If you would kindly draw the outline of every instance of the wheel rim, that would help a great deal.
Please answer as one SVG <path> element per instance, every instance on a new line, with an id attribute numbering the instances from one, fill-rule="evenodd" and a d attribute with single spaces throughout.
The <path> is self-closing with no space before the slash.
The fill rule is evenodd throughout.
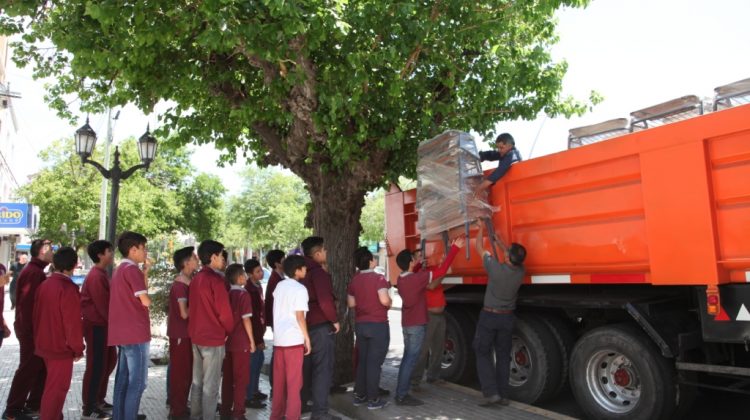
<path id="1" fill-rule="evenodd" d="M 589 392 L 598 405 L 610 412 L 619 414 L 631 412 L 638 404 L 641 393 L 641 385 L 638 371 L 631 361 L 624 354 L 611 350 L 603 350 L 595 353 L 589 360 L 586 367 L 586 378 Z"/>
<path id="2" fill-rule="evenodd" d="M 441 366 L 442 369 L 446 369 L 450 367 L 454 363 L 456 355 L 455 348 L 455 342 L 450 338 L 446 338 L 442 357 Z"/>
<path id="3" fill-rule="evenodd" d="M 524 340 L 517 336 L 513 336 L 510 358 L 510 369 L 509 384 L 512 386 L 517 387 L 526 383 L 531 373 L 533 366 L 532 359 L 529 348 Z"/>

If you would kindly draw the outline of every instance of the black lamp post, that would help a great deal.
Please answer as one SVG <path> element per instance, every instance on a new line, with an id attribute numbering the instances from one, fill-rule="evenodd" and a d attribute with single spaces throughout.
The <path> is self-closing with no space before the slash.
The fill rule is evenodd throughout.
<path id="1" fill-rule="evenodd" d="M 115 149 L 114 162 L 111 169 L 107 169 L 97 162 L 88 159 L 92 155 L 97 139 L 97 135 L 89 125 L 89 121 L 87 116 L 86 124 L 75 132 L 75 142 L 76 152 L 81 158 L 83 163 L 88 163 L 95 167 L 106 178 L 112 181 L 109 215 L 109 221 L 106 238 L 110 243 L 114 244 L 116 231 L 120 181 L 129 178 L 133 173 L 139 169 L 144 168 L 148 169 L 156 154 L 157 144 L 157 140 L 151 135 L 148 126 L 146 133 L 141 136 L 138 142 L 138 148 L 140 157 L 142 163 L 123 171 L 120 166 L 119 153 L 118 147 Z"/>

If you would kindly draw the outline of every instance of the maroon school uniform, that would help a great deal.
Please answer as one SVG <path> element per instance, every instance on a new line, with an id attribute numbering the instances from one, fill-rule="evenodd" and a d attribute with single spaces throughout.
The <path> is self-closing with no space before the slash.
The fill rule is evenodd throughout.
<path id="1" fill-rule="evenodd" d="M 243 320 L 253 316 L 253 309 L 250 295 L 246 289 L 237 285 L 232 285 L 229 294 L 234 327 L 226 342 L 226 353 L 223 366 L 223 374 L 221 396 L 222 403 L 221 408 L 221 415 L 239 417 L 245 415 L 245 400 L 246 390 L 250 377 L 250 340 L 245 329 Z"/>
<path id="2" fill-rule="evenodd" d="M 350 283 L 347 290 L 347 294 L 354 297 L 356 302 L 355 313 L 355 322 L 360 323 L 368 322 L 379 323 L 388 322 L 387 316 L 388 308 L 382 305 L 378 295 L 380 290 L 387 289 L 391 286 L 382 274 L 379 274 L 372 270 L 363 270 L 356 274 Z"/>
<path id="3" fill-rule="evenodd" d="M 338 322 L 335 301 L 330 274 L 324 270 L 322 266 L 309 257 L 305 257 L 307 270 L 306 275 L 302 283 L 307 288 L 309 296 L 309 311 L 306 318 L 308 328 L 325 323 L 334 323 Z"/>
<path id="4" fill-rule="evenodd" d="M 139 296 L 147 293 L 144 274 L 134 262 L 124 258 L 115 271 L 111 283 L 109 315 L 108 346 L 140 344 L 150 342 L 150 321 L 148 308 L 143 305 Z"/>
<path id="5" fill-rule="evenodd" d="M 402 327 L 425 325 L 428 323 L 428 319 L 425 292 L 427 286 L 431 280 L 431 271 L 421 271 L 417 273 L 404 273 L 399 276 L 397 283 L 398 290 L 402 300 Z"/>
<path id="6" fill-rule="evenodd" d="M 20 360 L 18 368 L 14 376 L 7 400 L 7 411 L 21 411 L 24 407 L 36 410 L 40 408 L 46 372 L 44 361 L 35 354 L 33 326 L 33 311 L 35 304 L 35 297 L 38 286 L 47 278 L 44 269 L 48 264 L 37 257 L 33 257 L 21 272 L 17 280 L 15 321 L 14 328 L 19 342 L 20 352 Z"/>
<path id="7" fill-rule="evenodd" d="M 197 345 L 211 347 L 224 346 L 227 335 L 232 332 L 233 324 L 232 313 L 226 288 L 224 277 L 208 266 L 204 266 L 194 277 L 191 282 L 189 297 L 189 317 L 188 330 L 192 343 Z"/>
<path id="8" fill-rule="evenodd" d="M 33 318 L 35 346 L 35 353 L 44 359 L 47 370 L 40 413 L 42 419 L 62 419 L 62 412 L 66 396 L 70 386 L 74 359 L 82 357 L 84 348 L 80 303 L 80 295 L 77 287 L 69 277 L 60 273 L 54 273 L 40 285 L 36 294 L 37 303 L 33 312 Z"/>
<path id="9" fill-rule="evenodd" d="M 261 284 L 255 284 L 249 280 L 245 287 L 245 288 L 249 293 L 253 310 L 252 323 L 253 331 L 253 335 L 256 346 L 264 342 L 263 339 L 266 329 L 265 314 L 265 304 L 263 298 L 263 289 Z"/>
<path id="10" fill-rule="evenodd" d="M 84 411 L 96 409 L 103 402 L 106 395 L 108 380 L 116 365 L 117 358 L 116 347 L 107 345 L 108 316 L 110 293 L 110 282 L 106 271 L 94 265 L 87 275 L 82 286 L 80 303 L 83 320 L 83 330 L 86 347 L 86 365 L 82 385 L 82 397 Z"/>
<path id="11" fill-rule="evenodd" d="M 170 385 L 168 399 L 170 403 L 170 416 L 181 417 L 189 415 L 187 404 L 192 380 L 192 347 L 188 332 L 188 319 L 183 319 L 180 310 L 179 302 L 183 302 L 187 305 L 189 301 L 189 286 L 184 275 L 180 274 L 175 279 L 170 289 L 167 328 L 167 335 L 169 339 L 170 362 L 171 366 L 169 370 L 169 381 Z"/>
<path id="12" fill-rule="evenodd" d="M 264 301 L 265 308 L 264 315 L 265 325 L 269 327 L 273 328 L 273 301 L 274 303 L 273 293 L 277 285 L 284 277 L 275 270 L 273 270 L 270 276 L 267 284 L 267 288 L 265 294 L 265 303 Z"/>

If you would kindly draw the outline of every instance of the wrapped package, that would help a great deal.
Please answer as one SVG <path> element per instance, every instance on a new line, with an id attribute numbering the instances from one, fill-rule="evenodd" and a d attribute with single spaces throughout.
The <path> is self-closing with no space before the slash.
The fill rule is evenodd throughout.
<path id="1" fill-rule="evenodd" d="M 487 202 L 487 190 L 475 195 L 475 191 L 483 179 L 481 163 L 475 142 L 471 135 L 460 131 L 449 130 L 429 140 L 420 143 L 418 147 L 417 186 L 417 204 L 419 227 L 422 240 L 426 240 L 460 226 L 465 226 L 478 218 L 490 218 L 493 210 Z"/>

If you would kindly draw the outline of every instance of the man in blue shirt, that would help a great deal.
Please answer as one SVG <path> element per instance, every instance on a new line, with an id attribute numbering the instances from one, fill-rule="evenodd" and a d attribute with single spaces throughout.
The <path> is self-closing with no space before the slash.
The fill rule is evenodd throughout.
<path id="1" fill-rule="evenodd" d="M 513 137 L 508 133 L 503 133 L 498 135 L 495 141 L 497 150 L 483 151 L 479 153 L 481 161 L 499 161 L 498 167 L 480 184 L 476 191 L 477 193 L 489 188 L 497 182 L 510 168 L 512 164 L 522 160 L 519 152 L 515 147 L 515 143 Z"/>

